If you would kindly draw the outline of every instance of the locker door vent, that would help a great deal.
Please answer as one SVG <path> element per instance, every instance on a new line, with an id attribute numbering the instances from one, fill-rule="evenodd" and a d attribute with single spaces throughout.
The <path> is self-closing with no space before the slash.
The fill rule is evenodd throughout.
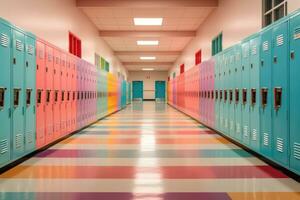
<path id="1" fill-rule="evenodd" d="M 283 34 L 279 35 L 278 35 L 276 39 L 276 42 L 277 46 L 280 46 L 284 44 L 284 38 Z"/>
<path id="2" fill-rule="evenodd" d="M 48 61 L 51 62 L 52 62 L 52 56 L 49 52 L 48 54 Z"/>
<path id="3" fill-rule="evenodd" d="M 1 33 L 1 37 L 0 42 L 2 46 L 7 47 L 9 46 L 9 37 L 5 34 Z"/>
<path id="4" fill-rule="evenodd" d="M 15 141 L 16 143 L 16 148 L 18 148 L 22 147 L 22 140 L 23 142 L 22 137 L 24 135 L 20 134 L 17 134 L 16 137 Z"/>
<path id="5" fill-rule="evenodd" d="M 295 28 L 294 33 L 294 38 L 295 40 L 300 39 L 300 27 L 296 27 L 298 28 Z"/>
<path id="6" fill-rule="evenodd" d="M 33 135 L 32 131 L 28 131 L 26 134 L 26 137 L 27 143 L 33 143 Z"/>
<path id="7" fill-rule="evenodd" d="M 294 149 L 294 157 L 299 160 L 300 160 L 300 143 L 296 143 L 296 141 L 293 146 L 295 147 L 293 147 Z"/>
<path id="8" fill-rule="evenodd" d="M 255 46 L 257 45 L 253 46 L 252 51 L 252 55 L 256 55 L 257 53 L 257 46 Z"/>
<path id="9" fill-rule="evenodd" d="M 264 42 L 263 43 L 263 51 L 268 51 L 269 49 L 269 43 L 270 42 L 266 41 Z"/>
<path id="10" fill-rule="evenodd" d="M 252 140 L 255 141 L 257 140 L 257 131 L 258 130 L 254 129 L 252 131 Z"/>
<path id="11" fill-rule="evenodd" d="M 248 126 L 244 126 L 243 131 L 244 137 L 248 137 Z"/>
<path id="12" fill-rule="evenodd" d="M 240 133 L 241 132 L 241 128 L 239 123 L 236 123 L 236 133 Z"/>
<path id="13" fill-rule="evenodd" d="M 28 45 L 27 48 L 27 50 L 28 54 L 33 55 L 34 53 L 34 47 L 32 45 Z"/>
<path id="14" fill-rule="evenodd" d="M 6 138 L 5 140 L 1 140 L 0 143 L 0 154 L 4 154 L 4 153 L 8 152 L 8 141 Z"/>
<path id="15" fill-rule="evenodd" d="M 283 140 L 282 138 L 277 138 L 276 143 L 276 147 L 277 151 L 282 152 L 283 152 L 284 145 Z"/>
<path id="16" fill-rule="evenodd" d="M 16 40 L 16 50 L 21 51 L 23 51 L 23 45 L 21 41 L 20 40 Z"/>
<path id="17" fill-rule="evenodd" d="M 268 133 L 264 133 L 263 136 L 263 142 L 264 146 L 269 146 L 269 134 Z"/>

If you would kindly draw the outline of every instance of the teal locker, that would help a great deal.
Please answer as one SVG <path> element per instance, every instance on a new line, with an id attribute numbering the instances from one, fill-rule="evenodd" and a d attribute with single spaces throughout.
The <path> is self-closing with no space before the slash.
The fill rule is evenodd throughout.
<path id="1" fill-rule="evenodd" d="M 300 128 L 299 118 L 300 108 L 299 104 L 300 94 L 299 80 L 299 76 L 300 68 L 299 70 L 300 62 L 300 14 L 293 16 L 290 20 L 290 37 L 289 35 L 290 41 L 290 151 L 291 149 L 290 156 L 290 168 L 296 173 L 300 174 L 300 136 L 299 132 Z"/>
<path id="2" fill-rule="evenodd" d="M 273 98 L 272 121 L 273 141 L 275 145 L 273 149 L 273 158 L 278 162 L 286 166 L 288 165 L 289 143 L 289 138 L 288 133 L 289 129 L 288 124 L 288 106 L 289 101 L 288 97 L 289 93 L 288 82 L 289 71 L 288 58 L 289 43 L 288 42 L 288 21 L 282 20 L 281 22 L 276 24 L 273 29 L 272 39 L 273 45 L 273 53 L 272 76 L 272 82 Z"/>
<path id="3" fill-rule="evenodd" d="M 143 100 L 143 81 L 133 81 L 133 99 L 136 99 Z"/>
<path id="4" fill-rule="evenodd" d="M 223 53 L 221 53 L 220 55 L 219 53 L 220 58 L 219 63 L 219 78 L 220 76 L 219 82 L 220 86 L 219 91 L 219 108 L 220 112 L 219 117 L 219 128 L 221 132 L 224 132 L 224 97 L 223 92 L 225 88 L 224 87 L 224 62 Z"/>
<path id="5" fill-rule="evenodd" d="M 235 58 L 234 71 L 235 75 L 234 76 L 234 88 L 233 86 L 234 92 L 234 104 L 235 122 L 235 136 L 234 136 L 237 141 L 241 141 L 242 139 L 242 94 L 241 90 L 242 80 L 242 54 L 241 45 L 239 44 L 235 46 Z"/>
<path id="6" fill-rule="evenodd" d="M 228 77 L 229 81 L 228 88 L 228 104 L 229 108 L 228 112 L 229 124 L 229 135 L 233 138 L 235 134 L 235 121 L 234 102 L 234 89 L 235 81 L 234 83 L 235 77 L 234 69 L 235 67 L 235 47 L 231 47 L 229 53 L 229 60 Z"/>
<path id="7" fill-rule="evenodd" d="M 11 96 L 11 75 L 10 71 L 11 65 L 11 44 L 12 38 L 10 24 L 0 18 L 0 64 L 1 68 L 0 79 L 0 119 L 1 123 L 0 134 L 0 167 L 1 167 L 8 163 L 10 159 L 11 153 L 11 100 L 10 102 Z"/>
<path id="8" fill-rule="evenodd" d="M 25 111 L 25 103 L 23 100 L 25 97 L 24 85 L 25 81 L 24 79 L 25 77 L 25 34 L 17 29 L 12 29 L 13 36 L 12 55 L 13 56 L 12 61 L 12 114 L 13 148 L 12 156 L 14 160 L 24 155 L 24 142 L 25 137 L 24 133 Z"/>
<path id="9" fill-rule="evenodd" d="M 219 99 L 220 81 L 220 66 L 219 68 L 220 62 L 220 57 L 221 56 L 217 55 L 215 57 L 215 96 L 215 129 L 219 131 L 220 131 L 220 103 Z"/>
<path id="10" fill-rule="evenodd" d="M 260 34 L 256 34 L 251 38 L 250 43 L 250 91 L 249 89 L 250 95 L 250 146 L 254 151 L 259 152 L 260 146 L 260 126 L 259 128 L 260 122 L 259 110 L 260 104 L 260 97 L 259 92 L 260 86 L 259 82 L 260 76 L 259 77 L 260 57 L 260 44 L 261 40 L 260 38 Z"/>
<path id="11" fill-rule="evenodd" d="M 155 99 L 158 99 L 164 101 L 165 99 L 165 90 L 166 86 L 165 85 L 165 81 L 155 81 Z"/>
<path id="12" fill-rule="evenodd" d="M 222 132 L 227 135 L 228 135 L 228 106 L 227 102 L 228 98 L 228 87 L 227 89 L 228 83 L 228 59 L 228 53 L 226 52 L 223 53 L 222 71 L 222 75 L 223 79 L 222 83 L 223 87 L 223 97 L 222 104 L 223 110 L 222 108 L 223 121 Z"/>
<path id="13" fill-rule="evenodd" d="M 250 71 L 249 44 L 249 39 L 248 39 L 242 42 L 242 82 L 241 86 L 242 86 L 241 90 L 242 94 L 242 121 L 242 143 L 247 146 L 249 146 L 250 141 L 250 137 L 249 128 L 250 124 L 249 105 L 250 96 L 249 87 L 250 79 L 249 81 L 250 74 L 249 76 Z"/>
<path id="14" fill-rule="evenodd" d="M 272 80 L 271 82 L 272 74 L 272 29 L 265 29 L 261 34 L 261 39 L 260 50 L 261 54 L 260 73 L 260 153 L 268 158 L 272 158 L 272 150 L 273 146 L 272 141 L 272 87 Z"/>
<path id="15" fill-rule="evenodd" d="M 26 52 L 25 57 L 25 90 L 24 88 L 25 96 L 24 100 L 25 108 L 25 151 L 29 153 L 30 152 L 31 152 L 35 149 L 36 139 L 35 141 L 36 135 L 35 137 L 36 127 L 36 116 L 35 112 L 36 100 L 36 59 L 35 55 L 36 43 L 35 37 L 31 35 L 26 35 L 25 38 L 25 48 Z"/>

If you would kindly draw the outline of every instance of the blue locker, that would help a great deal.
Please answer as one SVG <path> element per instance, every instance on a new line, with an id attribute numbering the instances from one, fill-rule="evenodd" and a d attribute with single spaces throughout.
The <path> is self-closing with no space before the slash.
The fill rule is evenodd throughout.
<path id="1" fill-rule="evenodd" d="M 289 73 L 288 56 L 289 45 L 288 40 L 288 22 L 285 18 L 284 20 L 282 20 L 273 27 L 272 40 L 273 53 L 272 76 L 273 103 L 272 116 L 272 127 L 274 148 L 273 149 L 273 156 L 274 160 L 286 166 L 288 165 L 289 143 L 288 130 L 289 132 L 288 121 L 288 106 L 289 101 L 288 97 L 289 93 L 288 80 Z"/>
<path id="2" fill-rule="evenodd" d="M 259 74 L 260 62 L 260 44 L 261 40 L 260 38 L 260 34 L 256 34 L 251 38 L 250 43 L 250 97 L 250 146 L 252 150 L 259 152 L 260 146 L 260 126 L 259 128 L 260 122 L 259 110 L 260 104 L 260 97 L 259 92 L 260 86 L 259 82 L 260 78 Z"/>
<path id="3" fill-rule="evenodd" d="M 10 159 L 11 153 L 11 100 L 10 102 L 11 96 L 11 75 L 10 70 L 11 66 L 11 44 L 12 38 L 10 24 L 0 18 L 0 64 L 1 68 L 0 79 L 0 119 L 1 123 L 0 134 L 0 167 L 1 167 L 8 163 Z"/>
<path id="4" fill-rule="evenodd" d="M 12 31 L 13 36 L 12 55 L 12 95 L 12 125 L 13 151 L 12 160 L 16 159 L 24 155 L 24 146 L 25 140 L 24 142 L 25 137 L 24 133 L 25 123 L 25 103 L 23 100 L 25 97 L 24 85 L 25 81 L 25 37 L 24 33 L 16 28 L 13 28 Z"/>
<path id="5" fill-rule="evenodd" d="M 235 65 L 234 74 L 235 72 L 234 81 L 234 103 L 235 123 L 235 136 L 234 136 L 237 141 L 241 141 L 242 139 L 242 88 L 242 62 L 241 58 L 242 58 L 241 44 L 239 44 L 235 46 Z"/>
<path id="6" fill-rule="evenodd" d="M 247 39 L 243 41 L 241 45 L 242 49 L 242 76 L 241 93 L 242 100 L 241 98 L 242 106 L 242 141 L 241 141 L 244 145 L 249 146 L 250 140 L 250 135 L 249 131 L 250 121 L 249 109 L 250 103 L 249 105 L 250 94 L 249 89 L 250 77 L 249 72 L 250 74 L 250 60 L 249 51 L 250 43 L 249 39 Z"/>
<path id="7" fill-rule="evenodd" d="M 290 41 L 290 166 L 291 170 L 299 174 L 300 174 L 300 133 L 299 135 L 300 125 L 299 121 L 300 113 L 300 108 L 299 104 L 300 94 L 299 80 L 299 76 L 300 68 L 299 70 L 300 62 L 300 13 L 291 17 L 290 22 L 290 33 L 289 37 Z"/>
<path id="8" fill-rule="evenodd" d="M 272 80 L 271 82 L 272 76 L 272 29 L 269 28 L 262 31 L 261 36 L 261 40 L 260 51 L 261 55 L 260 72 L 260 126 L 260 153 L 268 158 L 272 158 L 272 150 L 273 146 L 272 141 L 273 136 L 272 135 Z"/>
<path id="9" fill-rule="evenodd" d="M 36 60 L 35 53 L 36 45 L 36 41 L 34 36 L 30 34 L 29 34 L 25 36 L 25 48 L 26 52 L 25 59 L 25 97 L 24 102 L 26 106 L 25 107 L 25 150 L 27 153 L 31 152 L 35 149 L 36 139 L 35 133 L 36 131 L 36 116 L 35 112 L 36 100 Z"/>

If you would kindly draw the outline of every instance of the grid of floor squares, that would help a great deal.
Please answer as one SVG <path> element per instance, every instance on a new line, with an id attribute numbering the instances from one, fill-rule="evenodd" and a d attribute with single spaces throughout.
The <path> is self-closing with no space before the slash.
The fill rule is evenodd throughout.
<path id="1" fill-rule="evenodd" d="M 65 199 L 69 200 L 74 199 L 135 200 L 151 199 L 155 200 L 238 199 L 262 199 L 267 200 L 286 199 L 291 200 L 300 198 L 300 184 L 212 131 L 163 103 L 147 102 L 143 103 L 134 103 L 123 110 L 105 119 L 66 139 L 6 172 L 0 175 L 0 199 L 45 200 Z"/>

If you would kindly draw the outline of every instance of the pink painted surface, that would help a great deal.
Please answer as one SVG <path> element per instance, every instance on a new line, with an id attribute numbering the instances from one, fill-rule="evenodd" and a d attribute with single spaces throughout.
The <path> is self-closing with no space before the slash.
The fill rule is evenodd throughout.
<path id="1" fill-rule="evenodd" d="M 61 64 L 60 52 L 58 49 L 54 49 L 54 53 L 53 51 L 54 57 L 54 103 L 53 107 L 54 125 L 54 139 L 55 139 L 59 138 L 61 134 L 60 119 L 60 115 L 61 97 L 61 67 L 60 62 Z M 57 98 L 56 96 L 57 94 Z"/>
<path id="2" fill-rule="evenodd" d="M 61 135 L 65 135 L 67 131 L 66 126 L 66 122 L 67 118 L 66 113 L 66 81 L 67 83 L 66 76 L 66 54 L 63 52 L 61 52 L 61 104 L 60 108 L 61 124 Z"/>

